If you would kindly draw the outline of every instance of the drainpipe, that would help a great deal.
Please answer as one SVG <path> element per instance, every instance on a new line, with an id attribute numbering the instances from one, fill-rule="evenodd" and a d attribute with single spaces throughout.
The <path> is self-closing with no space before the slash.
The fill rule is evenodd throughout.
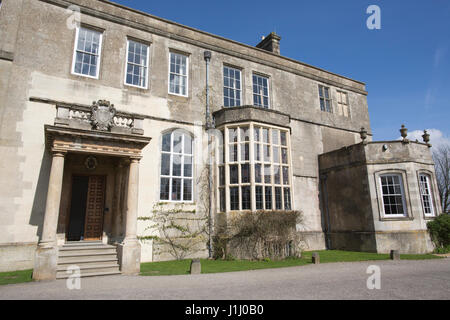
<path id="1" fill-rule="evenodd" d="M 212 136 L 209 130 L 214 128 L 212 121 L 210 112 L 209 99 L 209 64 L 211 57 L 211 51 L 204 51 L 204 57 L 206 64 L 206 128 L 208 136 L 208 162 L 209 170 L 208 184 L 209 188 L 208 207 L 209 240 L 209 246 L 208 250 L 209 258 L 212 258 L 212 230 L 213 232 L 212 223 L 212 197 L 213 191 L 212 193 L 213 188 L 212 183 L 213 178 L 212 171 L 212 159 L 211 144 Z"/>

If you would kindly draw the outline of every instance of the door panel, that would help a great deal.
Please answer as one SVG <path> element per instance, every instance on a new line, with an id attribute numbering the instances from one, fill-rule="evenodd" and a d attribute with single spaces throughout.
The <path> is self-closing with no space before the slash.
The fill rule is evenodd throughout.
<path id="1" fill-rule="evenodd" d="M 67 237 L 67 241 L 80 241 L 84 235 L 85 219 L 86 208 L 87 200 L 87 193 L 88 187 L 89 177 L 85 176 L 73 176 L 72 181 L 72 191 L 71 204 Z"/>
<path id="2" fill-rule="evenodd" d="M 85 228 L 84 240 L 99 240 L 102 238 L 103 228 L 104 201 L 105 197 L 105 176 L 89 176 L 87 199 L 86 209 L 86 213 Z"/>

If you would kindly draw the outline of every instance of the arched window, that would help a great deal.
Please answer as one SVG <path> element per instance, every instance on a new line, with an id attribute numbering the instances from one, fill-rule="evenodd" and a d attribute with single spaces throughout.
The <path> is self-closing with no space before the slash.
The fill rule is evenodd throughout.
<path id="1" fill-rule="evenodd" d="M 193 201 L 193 143 L 191 135 L 181 130 L 173 130 L 162 135 L 161 157 L 160 180 L 160 200 L 166 201 L 189 202 Z"/>

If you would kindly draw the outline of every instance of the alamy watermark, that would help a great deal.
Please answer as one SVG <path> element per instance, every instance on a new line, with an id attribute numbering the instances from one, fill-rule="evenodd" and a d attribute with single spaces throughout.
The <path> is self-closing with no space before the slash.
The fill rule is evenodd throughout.
<path id="1" fill-rule="evenodd" d="M 366 25 L 369 30 L 374 30 L 374 29 L 378 30 L 381 29 L 381 10 L 379 6 L 377 5 L 371 5 L 367 8 L 366 13 L 371 15 L 366 19 Z"/>
<path id="2" fill-rule="evenodd" d="M 376 289 L 381 289 L 381 270 L 379 266 L 375 265 L 371 265 L 367 268 L 366 273 L 370 275 L 366 281 L 367 289 L 371 290 Z"/>
<path id="3" fill-rule="evenodd" d="M 71 16 L 69 16 L 66 21 L 66 25 L 69 30 L 73 30 L 80 27 L 81 17 L 81 11 L 79 6 L 75 5 L 71 5 L 66 9 L 66 13 Z"/>
<path id="4" fill-rule="evenodd" d="M 81 274 L 80 267 L 76 265 L 72 265 L 68 267 L 67 268 L 66 273 L 70 275 L 69 276 L 66 281 L 66 285 L 67 289 L 72 290 L 80 290 L 81 288 Z"/>

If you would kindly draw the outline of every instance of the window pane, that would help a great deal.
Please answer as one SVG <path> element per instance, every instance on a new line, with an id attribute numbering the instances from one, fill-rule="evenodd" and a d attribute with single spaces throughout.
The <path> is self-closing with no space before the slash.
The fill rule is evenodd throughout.
<path id="1" fill-rule="evenodd" d="M 285 166 L 283 166 L 283 183 L 284 185 L 288 185 L 289 183 L 289 167 Z"/>
<path id="2" fill-rule="evenodd" d="M 190 156 L 185 156 L 184 159 L 184 177 L 192 177 L 192 157 Z"/>
<path id="3" fill-rule="evenodd" d="M 173 164 L 172 169 L 172 175 L 175 176 L 181 176 L 181 170 L 182 156 L 180 155 L 175 155 L 175 153 L 172 157 Z"/>
<path id="4" fill-rule="evenodd" d="M 261 149 L 261 145 L 257 143 L 255 143 L 254 146 L 254 160 L 259 161 L 260 161 L 261 157 L 260 155 Z"/>
<path id="5" fill-rule="evenodd" d="M 231 129 L 229 129 L 229 142 L 237 142 L 237 129 L 233 128 Z"/>
<path id="6" fill-rule="evenodd" d="M 272 129 L 272 144 L 279 144 L 279 130 L 275 129 Z"/>
<path id="7" fill-rule="evenodd" d="M 251 197 L 250 186 L 244 186 L 241 188 L 242 196 L 242 210 L 247 210 L 251 209 Z"/>
<path id="8" fill-rule="evenodd" d="M 182 179 L 178 179 L 174 178 L 172 180 L 172 191 L 171 196 L 172 194 L 172 199 L 170 200 L 178 201 L 176 200 L 181 200 L 181 185 Z"/>
<path id="9" fill-rule="evenodd" d="M 270 146 L 268 145 L 263 145 L 264 161 L 266 162 L 270 162 L 271 158 L 270 160 Z"/>
<path id="10" fill-rule="evenodd" d="M 282 198 L 281 187 L 275 187 L 275 207 L 277 210 L 281 210 L 282 208 Z"/>
<path id="11" fill-rule="evenodd" d="M 184 136 L 185 141 L 184 142 L 184 153 L 187 154 L 192 154 L 192 139 L 190 135 L 186 134 Z"/>
<path id="12" fill-rule="evenodd" d="M 282 155 L 281 153 L 282 159 L 282 163 L 284 164 L 288 164 L 288 161 L 287 148 L 283 148 L 281 149 Z"/>
<path id="13" fill-rule="evenodd" d="M 285 131 L 281 131 L 281 145 L 286 146 L 287 146 L 286 132 Z"/>
<path id="14" fill-rule="evenodd" d="M 274 183 L 277 184 L 281 184 L 280 177 L 281 175 L 280 170 L 280 166 L 276 165 L 273 166 L 274 172 Z"/>
<path id="15" fill-rule="evenodd" d="M 265 209 L 267 210 L 271 210 L 272 208 L 272 187 L 265 186 Z"/>
<path id="16" fill-rule="evenodd" d="M 219 199 L 220 203 L 220 210 L 221 212 L 225 212 L 226 208 L 225 197 L 225 189 L 221 188 L 219 193 L 220 201 Z"/>
<path id="17" fill-rule="evenodd" d="M 230 209 L 233 210 L 239 210 L 239 188 L 237 187 L 231 187 L 230 190 Z"/>
<path id="18" fill-rule="evenodd" d="M 280 163 L 280 147 L 276 146 L 273 146 L 273 162 L 276 163 Z"/>
<path id="19" fill-rule="evenodd" d="M 173 152 L 178 153 L 182 153 L 182 140 L 183 134 L 177 131 L 174 131 L 173 134 Z"/>
<path id="20" fill-rule="evenodd" d="M 240 136 L 241 142 L 247 141 L 251 140 L 249 138 L 249 132 L 248 127 L 243 127 L 245 128 L 240 128 Z"/>
<path id="21" fill-rule="evenodd" d="M 230 152 L 229 157 L 229 161 L 232 162 L 236 162 L 237 160 L 237 144 L 231 144 L 233 145 L 229 145 L 229 150 Z"/>
<path id="22" fill-rule="evenodd" d="M 241 156 L 240 160 L 243 161 L 248 161 L 249 159 L 249 143 L 243 143 L 245 144 L 241 144 Z"/>
<path id="23" fill-rule="evenodd" d="M 170 179 L 168 178 L 161 178 L 160 191 L 160 199 L 163 200 L 169 200 L 169 183 Z"/>
<path id="24" fill-rule="evenodd" d="M 260 128 L 258 127 L 254 127 L 254 140 L 259 142 L 260 140 Z"/>
<path id="25" fill-rule="evenodd" d="M 291 201 L 290 192 L 290 188 L 284 188 L 284 206 L 285 210 L 291 210 Z"/>
<path id="26" fill-rule="evenodd" d="M 161 175 L 170 175 L 170 154 L 164 153 L 162 153 L 161 158 Z"/>
<path id="27" fill-rule="evenodd" d="M 257 183 L 261 183 L 262 176 L 261 175 L 261 164 L 255 164 L 255 182 Z"/>
<path id="28" fill-rule="evenodd" d="M 236 165 L 230 165 L 230 184 L 237 184 L 238 182 L 238 166 Z"/>
<path id="29" fill-rule="evenodd" d="M 256 196 L 256 209 L 258 210 L 262 210 L 263 208 L 263 187 L 261 186 L 255 186 Z"/>
<path id="30" fill-rule="evenodd" d="M 219 182 L 220 186 L 224 186 L 225 184 L 225 168 L 224 166 L 220 166 L 219 169 Z"/>
<path id="31" fill-rule="evenodd" d="M 271 166 L 269 165 L 264 165 L 264 182 L 267 183 L 271 183 L 271 174 L 272 176 L 271 170 Z"/>
<path id="32" fill-rule="evenodd" d="M 241 183 L 250 183 L 250 165 L 248 164 L 242 164 L 241 167 Z"/>
<path id="33" fill-rule="evenodd" d="M 263 133 L 263 142 L 265 143 L 269 143 L 269 130 L 265 128 L 264 127 L 262 131 Z"/>
<path id="34" fill-rule="evenodd" d="M 184 179 L 183 182 L 183 200 L 187 201 L 191 201 L 192 199 L 192 179 Z"/>

